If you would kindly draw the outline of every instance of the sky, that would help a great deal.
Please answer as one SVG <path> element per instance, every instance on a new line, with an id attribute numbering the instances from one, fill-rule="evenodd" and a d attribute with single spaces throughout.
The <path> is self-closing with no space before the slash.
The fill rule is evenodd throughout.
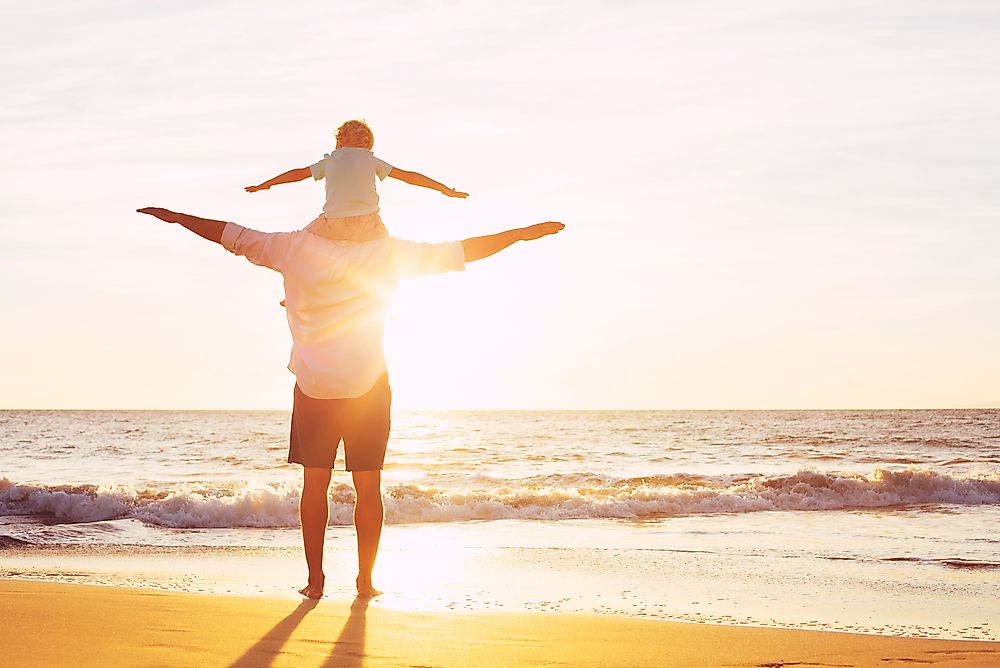
<path id="1" fill-rule="evenodd" d="M 182 230 L 134 213 L 141 206 L 159 206 L 268 231 L 298 230 L 320 212 L 323 184 L 308 181 L 249 195 L 242 188 L 315 161 L 333 148 L 333 132 L 342 121 L 361 116 L 374 128 L 376 156 L 470 193 L 464 201 L 390 180 L 379 184 L 383 219 L 393 235 L 427 242 L 460 239 L 551 219 L 565 222 L 566 231 L 468 266 L 466 272 L 413 280 L 402 287 L 389 314 L 385 342 L 396 406 L 404 408 L 619 409 L 908 408 L 1000 405 L 1000 6 L 994 2 L 851 1 L 691 2 L 657 1 L 276 3 L 184 2 L 4 2 L 0 65 L 0 294 L 5 308 L 0 331 L 0 408 L 289 408 L 292 384 L 280 278 Z"/>

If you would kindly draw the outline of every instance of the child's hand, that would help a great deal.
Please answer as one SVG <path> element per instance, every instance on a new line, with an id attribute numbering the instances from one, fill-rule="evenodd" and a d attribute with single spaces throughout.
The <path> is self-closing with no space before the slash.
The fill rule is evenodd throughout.
<path id="1" fill-rule="evenodd" d="M 459 198 L 463 198 L 463 199 L 468 197 L 468 193 L 457 191 L 451 188 L 447 188 L 441 192 L 450 197 Z"/>
<path id="2" fill-rule="evenodd" d="M 262 190 L 268 190 L 270 186 L 262 185 L 252 186 L 245 187 L 245 191 L 249 193 L 256 192 Z"/>

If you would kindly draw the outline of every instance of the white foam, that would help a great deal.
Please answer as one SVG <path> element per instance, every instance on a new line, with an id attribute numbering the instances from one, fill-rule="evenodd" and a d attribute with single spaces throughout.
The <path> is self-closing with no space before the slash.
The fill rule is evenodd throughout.
<path id="1" fill-rule="evenodd" d="M 935 504 L 979 505 L 1000 503 L 1000 477 L 956 477 L 927 469 L 910 468 L 905 470 L 876 469 L 868 475 L 804 470 L 791 475 L 758 476 L 733 479 L 711 479 L 692 476 L 661 476 L 645 478 L 614 478 L 592 474 L 557 475 L 515 480 L 478 478 L 468 488 L 440 488 L 409 484 L 387 485 L 384 490 L 387 522 L 396 523 L 507 519 L 539 519 L 548 520 L 602 518 L 641 519 L 698 514 L 858 509 Z M 48 515 L 70 523 L 132 518 L 157 526 L 186 528 L 257 527 L 297 527 L 299 487 L 291 484 L 174 484 L 164 489 L 139 489 L 125 485 L 38 486 L 17 484 L 0 478 L 0 515 Z M 350 524 L 355 493 L 347 484 L 331 487 L 331 524 Z"/>

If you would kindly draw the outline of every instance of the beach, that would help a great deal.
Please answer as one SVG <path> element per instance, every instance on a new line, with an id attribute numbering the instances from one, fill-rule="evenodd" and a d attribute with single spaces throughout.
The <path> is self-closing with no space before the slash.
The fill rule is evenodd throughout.
<path id="1" fill-rule="evenodd" d="M 1000 188 L 1000 2 L 610 2 L 142 3 L 57 0 L 13 5 L 4 12 L 0 256 L 4 311 L 0 357 L 0 668 L 84 666 L 749 666 L 1000 666 Z"/>
<path id="2" fill-rule="evenodd" d="M 283 461 L 287 446 L 288 412 L 192 411 L 0 411 L 0 577 L 9 665 L 64 665 L 68 656 L 97 665 L 267 665 L 360 665 L 411 665 L 889 665 L 893 662 L 980 665 L 994 662 L 1000 624 L 1000 562 L 997 558 L 1000 479 L 997 457 L 1000 411 L 397 411 L 383 481 L 387 519 L 374 576 L 382 594 L 359 616 L 352 608 L 356 553 L 349 477 L 335 473 L 325 547 L 326 598 L 306 612 L 295 590 L 306 583 L 297 513 L 300 472 Z M 334 643 L 343 632 L 354 637 L 363 619 L 365 641 Z"/>
<path id="3" fill-rule="evenodd" d="M 771 666 L 800 665 L 857 666 L 908 664 L 994 666 L 1000 659 L 1000 643 L 892 638 L 855 634 L 690 624 L 581 615 L 485 613 L 424 613 L 383 608 L 377 601 L 343 598 L 317 601 L 210 595 L 5 580 L 0 583 L 0 637 L 5 665 L 327 666 L 509 666 L 538 665 L 611 666 Z"/>

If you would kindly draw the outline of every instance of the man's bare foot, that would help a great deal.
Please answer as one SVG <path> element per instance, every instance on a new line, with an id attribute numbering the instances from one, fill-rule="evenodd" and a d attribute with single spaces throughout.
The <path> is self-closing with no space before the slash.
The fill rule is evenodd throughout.
<path id="1" fill-rule="evenodd" d="M 356 580 L 357 589 L 359 598 L 371 598 L 382 594 L 383 592 L 374 588 L 370 579 L 364 579 L 359 575 Z"/>
<path id="2" fill-rule="evenodd" d="M 309 581 L 311 582 L 298 591 L 304 597 L 311 599 L 319 599 L 323 596 L 324 584 L 324 578 L 322 578 L 316 582 Z"/>

